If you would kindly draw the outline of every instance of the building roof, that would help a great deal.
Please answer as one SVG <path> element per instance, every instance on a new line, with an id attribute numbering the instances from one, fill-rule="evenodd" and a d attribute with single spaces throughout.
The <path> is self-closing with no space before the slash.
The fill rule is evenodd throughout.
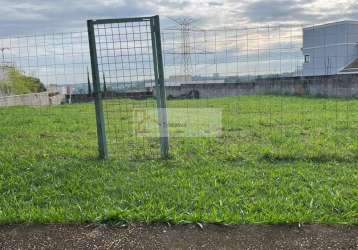
<path id="1" fill-rule="evenodd" d="M 358 73 L 358 59 L 355 59 L 355 60 L 342 69 L 339 73 L 343 74 L 354 73 Z"/>
<path id="2" fill-rule="evenodd" d="M 332 26 L 335 26 L 341 24 L 357 24 L 358 26 L 358 21 L 356 20 L 344 20 L 342 21 L 333 22 L 322 24 L 314 25 L 306 27 L 303 28 L 303 30 L 315 29 L 320 28 L 324 28 Z"/>

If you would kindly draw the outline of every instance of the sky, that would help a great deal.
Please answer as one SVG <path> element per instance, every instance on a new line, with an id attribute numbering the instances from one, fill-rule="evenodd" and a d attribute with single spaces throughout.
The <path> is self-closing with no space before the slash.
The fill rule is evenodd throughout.
<path id="1" fill-rule="evenodd" d="M 358 20 L 358 2 L 354 0 L 259 0 L 152 0 L 35 0 L 28 1 L 13 0 L 0 0 L 1 5 L 0 26 L 0 36 L 65 31 L 85 29 L 85 20 L 90 19 L 121 17 L 143 16 L 159 14 L 161 18 L 162 26 L 169 26 L 173 25 L 167 17 L 175 17 L 186 16 L 195 18 L 195 25 L 201 28 L 225 27 L 242 27 L 272 24 L 301 24 L 306 25 L 346 19 Z"/>
<path id="2" fill-rule="evenodd" d="M 4 62 L 10 62 L 28 74 L 40 78 L 45 84 L 65 84 L 82 83 L 87 81 L 87 69 L 89 65 L 89 58 L 86 28 L 86 20 L 91 19 L 160 15 L 162 28 L 177 27 L 171 18 L 190 17 L 194 19 L 194 28 L 212 30 L 205 34 L 198 30 L 199 34 L 191 33 L 191 40 L 199 55 L 192 55 L 191 59 L 193 75 L 207 76 L 218 73 L 229 76 L 234 75 L 246 75 L 275 74 L 289 72 L 299 72 L 303 58 L 301 49 L 302 43 L 301 25 L 305 26 L 341 20 L 358 20 L 358 2 L 353 0 L 177 0 L 33 0 L 29 1 L 11 0 L 0 0 L 1 7 L 0 24 L 0 48 L 5 48 L 1 54 Z M 170 31 L 166 30 L 163 46 L 165 68 L 167 76 L 182 74 L 182 57 L 176 54 L 180 49 L 180 33 L 176 32 L 173 37 L 167 36 Z M 245 31 L 245 27 L 256 27 L 251 32 Z M 232 28 L 228 33 L 223 27 Z M 280 28 L 287 24 L 286 31 Z M 70 31 L 78 32 L 74 37 Z M 265 27 L 261 30 L 256 30 L 257 27 Z M 63 32 L 54 36 L 54 32 Z"/>

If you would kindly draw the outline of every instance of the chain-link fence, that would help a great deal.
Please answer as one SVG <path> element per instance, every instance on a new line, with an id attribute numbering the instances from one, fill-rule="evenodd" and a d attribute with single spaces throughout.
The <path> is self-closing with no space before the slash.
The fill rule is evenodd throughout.
<path id="1" fill-rule="evenodd" d="M 176 157 L 206 156 L 219 151 L 223 161 L 248 160 L 256 158 L 268 160 L 355 160 L 357 151 L 358 79 L 357 52 L 358 30 L 355 22 L 341 22 L 334 24 L 310 27 L 283 25 L 231 29 L 164 28 L 161 32 L 166 100 L 168 115 L 170 155 Z M 38 146 L 41 141 L 43 154 L 73 154 L 91 156 L 96 156 L 96 130 L 93 97 L 94 88 L 93 84 L 87 31 L 81 32 L 51 34 L 6 38 L 0 39 L 1 57 L 0 90 L 0 99 L 2 122 L 1 136 L 8 138 L 12 132 L 28 134 L 17 139 L 18 145 L 32 137 L 30 144 Z M 98 74 L 103 100 L 105 125 L 110 155 L 115 158 L 147 159 L 159 156 L 159 137 L 141 133 L 144 125 L 159 122 L 150 113 L 151 109 L 157 109 L 153 52 L 150 22 L 136 23 L 104 23 L 96 27 L 97 43 Z M 191 130 L 215 129 L 214 133 L 195 133 Z M 218 122 L 209 117 L 220 117 L 220 126 L 207 126 Z M 148 117 L 142 121 L 144 109 Z M 27 97 L 12 97 L 22 95 L 27 93 Z M 87 152 L 81 154 L 77 148 Z"/>
<path id="2" fill-rule="evenodd" d="M 1 160 L 27 159 L 86 158 L 93 158 L 97 157 L 95 117 L 92 99 L 88 92 L 91 87 L 90 68 L 90 60 L 87 31 L 81 32 L 41 34 L 0 38 L 1 57 L 0 61 L 0 147 L 7 150 L 1 150 Z"/>
<path id="3" fill-rule="evenodd" d="M 184 33 L 171 30 L 164 35 L 165 62 L 167 77 L 167 85 L 168 107 L 181 107 L 187 109 L 217 108 L 222 110 L 222 136 L 211 138 L 171 138 L 171 145 L 177 155 L 189 157 L 195 152 L 205 157 L 219 151 L 223 161 L 258 159 L 286 161 L 295 160 L 347 160 L 356 158 L 357 124 L 357 82 L 357 59 L 358 23 L 342 22 L 332 24 L 305 28 L 298 26 L 266 26 L 242 29 L 198 30 L 194 29 Z"/>

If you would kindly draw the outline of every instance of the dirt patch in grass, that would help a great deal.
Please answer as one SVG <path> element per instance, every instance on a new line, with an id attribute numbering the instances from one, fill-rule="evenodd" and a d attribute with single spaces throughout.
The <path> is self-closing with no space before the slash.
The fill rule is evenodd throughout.
<path id="1" fill-rule="evenodd" d="M 124 226 L 92 225 L 70 225 L 53 224 L 49 225 L 6 225 L 0 226 L 0 249 L 127 249 L 358 249 L 358 226 L 320 225 L 245 225 L 231 226 L 187 224 L 189 225 L 145 224 L 132 224 Z"/>

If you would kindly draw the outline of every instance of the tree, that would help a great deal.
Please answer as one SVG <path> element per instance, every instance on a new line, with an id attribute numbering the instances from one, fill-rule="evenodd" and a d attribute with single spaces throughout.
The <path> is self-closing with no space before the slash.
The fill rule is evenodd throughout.
<path id="1" fill-rule="evenodd" d="M 104 73 L 103 74 L 103 90 L 105 94 L 107 91 L 106 81 Z"/>
<path id="2" fill-rule="evenodd" d="M 88 87 L 88 96 L 91 96 L 92 95 L 92 91 L 90 77 L 89 71 L 87 66 L 87 77 L 88 83 L 87 81 Z"/>

